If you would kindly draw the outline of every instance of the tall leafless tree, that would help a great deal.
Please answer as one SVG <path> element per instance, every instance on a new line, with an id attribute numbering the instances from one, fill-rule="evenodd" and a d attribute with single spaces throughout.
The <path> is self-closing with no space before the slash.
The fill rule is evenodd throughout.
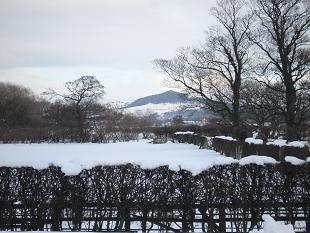
<path id="1" fill-rule="evenodd" d="M 78 126 L 79 134 L 79 141 L 86 141 L 85 126 L 87 119 L 87 114 L 90 108 L 98 99 L 104 95 L 104 86 L 93 76 L 83 76 L 75 81 L 70 81 L 65 83 L 66 93 L 59 93 L 51 89 L 42 94 L 47 95 L 53 98 L 59 98 L 63 100 L 74 107 L 76 120 Z"/>
<path id="2" fill-rule="evenodd" d="M 258 80 L 277 92 L 282 92 L 285 96 L 285 110 L 284 115 L 286 123 L 286 132 L 287 140 L 291 141 L 298 139 L 298 128 L 304 120 L 302 118 L 302 112 L 309 108 L 309 104 L 304 103 L 300 105 L 301 96 L 304 96 L 305 92 L 309 92 L 309 86 L 310 48 L 309 32 L 310 24 L 310 2 L 306 0 L 256 0 L 256 6 L 254 11 L 256 14 L 258 23 L 257 28 L 250 34 L 250 38 L 262 53 L 260 57 L 264 62 L 261 71 L 257 73 L 262 76 Z M 274 81 L 283 83 L 283 88 L 275 88 L 273 85 Z"/>
<path id="3" fill-rule="evenodd" d="M 246 80 L 243 85 L 241 96 L 241 101 L 243 116 L 246 122 L 250 124 L 256 124 L 260 133 L 267 130 L 270 132 L 270 137 L 275 136 L 276 133 L 279 133 L 279 127 L 283 121 L 283 111 L 285 111 L 283 107 L 285 100 L 285 96 L 281 93 L 272 90 L 258 82 L 254 80 Z M 274 88 L 278 87 L 283 84 L 280 83 L 274 84 Z"/>
<path id="4" fill-rule="evenodd" d="M 155 61 L 156 65 L 167 74 L 170 79 L 180 87 L 202 99 L 207 108 L 221 115 L 223 119 L 233 126 L 233 132 L 234 136 L 238 137 L 240 128 L 240 89 L 250 61 L 249 56 L 250 43 L 247 36 L 252 22 L 252 15 L 246 12 L 244 1 L 240 0 L 219 0 L 216 7 L 210 11 L 218 21 L 217 25 L 209 29 L 206 44 L 199 49 L 183 49 L 173 60 L 168 60 L 160 59 Z"/>

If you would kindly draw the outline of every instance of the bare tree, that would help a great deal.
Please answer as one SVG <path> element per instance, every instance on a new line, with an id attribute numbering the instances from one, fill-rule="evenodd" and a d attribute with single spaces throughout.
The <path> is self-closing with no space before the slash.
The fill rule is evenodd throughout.
<path id="1" fill-rule="evenodd" d="M 262 82 L 272 89 L 285 95 L 285 110 L 284 114 L 286 122 L 286 131 L 287 141 L 296 140 L 298 137 L 298 127 L 303 120 L 298 116 L 302 116 L 301 112 L 305 110 L 304 108 L 309 108 L 309 105 L 299 105 L 299 100 L 304 92 L 309 92 L 309 78 L 310 56 L 309 39 L 310 17 L 310 2 L 306 0 L 256 0 L 256 7 L 254 11 L 258 19 L 257 29 L 252 32 L 250 38 L 259 49 L 262 52 L 260 58 L 265 61 L 260 72 L 257 72 L 263 77 L 257 80 Z M 278 89 L 271 85 L 275 82 L 279 82 L 283 83 L 283 88 Z M 300 106 L 304 109 L 299 109 Z"/>
<path id="2" fill-rule="evenodd" d="M 268 131 L 268 135 L 266 135 L 266 141 L 268 136 L 273 137 L 279 132 L 279 127 L 283 121 L 283 113 L 285 104 L 285 96 L 281 93 L 274 91 L 254 80 L 246 80 L 243 85 L 241 97 L 243 116 L 248 124 L 256 124 L 258 128 L 259 132 Z M 274 88 L 278 87 L 283 84 L 278 83 L 274 84 Z"/>
<path id="3" fill-rule="evenodd" d="M 53 98 L 60 98 L 68 104 L 73 106 L 75 110 L 75 117 L 77 124 L 79 132 L 79 141 L 86 141 L 86 134 L 85 130 L 87 121 L 87 114 L 90 108 L 98 99 L 104 95 L 104 86 L 93 76 L 84 76 L 74 81 L 70 81 L 65 83 L 66 93 L 59 93 L 51 89 L 42 94 L 47 95 Z"/>
<path id="4" fill-rule="evenodd" d="M 210 11 L 217 19 L 219 25 L 210 28 L 206 44 L 202 48 L 193 50 L 187 49 L 183 50 L 172 60 L 159 59 L 154 62 L 162 69 L 174 83 L 183 88 L 191 94 L 198 96 L 203 102 L 207 108 L 221 115 L 224 120 L 229 122 L 232 126 L 234 136 L 238 137 L 240 128 L 240 90 L 249 62 L 249 51 L 251 44 L 247 37 L 252 20 L 252 16 L 245 11 L 245 5 L 243 0 L 219 0 L 216 7 Z"/>

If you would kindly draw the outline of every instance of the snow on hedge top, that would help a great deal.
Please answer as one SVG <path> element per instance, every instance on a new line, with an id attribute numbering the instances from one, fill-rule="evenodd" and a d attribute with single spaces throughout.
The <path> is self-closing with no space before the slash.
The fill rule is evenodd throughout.
<path id="1" fill-rule="evenodd" d="M 276 222 L 270 215 L 264 214 L 262 217 L 264 224 L 263 229 L 259 230 L 253 230 L 249 232 L 252 233 L 295 233 L 294 230 L 293 226 L 291 224 L 285 225 L 279 222 Z"/>
<path id="2" fill-rule="evenodd" d="M 250 144 L 263 144 L 263 140 L 261 139 L 250 138 L 246 138 L 245 141 L 246 142 Z"/>
<path id="3" fill-rule="evenodd" d="M 237 140 L 229 136 L 215 136 L 215 138 L 218 138 L 231 141 L 237 141 Z"/>
<path id="4" fill-rule="evenodd" d="M 306 146 L 308 143 L 304 141 L 298 141 L 288 142 L 287 144 L 286 140 L 282 139 L 276 139 L 276 140 L 269 142 L 267 142 L 267 145 L 271 145 L 286 146 L 298 147 L 302 148 Z"/>
<path id="5" fill-rule="evenodd" d="M 139 165 L 143 168 L 154 168 L 164 165 L 168 165 L 171 170 L 177 171 L 181 168 L 191 171 L 194 175 L 215 165 L 224 165 L 238 162 L 242 165 L 254 163 L 260 165 L 268 163 L 276 163 L 277 161 L 269 157 L 261 156 L 250 156 L 237 160 L 230 157 L 226 157 L 212 150 L 199 149 L 196 145 L 173 143 L 169 142 L 165 144 L 152 144 L 145 140 L 137 141 L 114 143 L 105 144 L 89 143 L 82 144 L 74 143 L 64 144 L 60 143 L 56 144 L 0 144 L 0 166 L 17 167 L 29 166 L 38 169 L 44 169 L 51 165 L 60 166 L 63 172 L 67 175 L 75 175 L 84 169 L 89 169 L 98 165 L 117 165 L 131 163 Z"/>
<path id="6" fill-rule="evenodd" d="M 302 148 L 306 146 L 309 146 L 308 142 L 304 141 L 298 141 L 288 142 L 287 144 L 286 140 L 282 139 L 275 139 L 275 140 L 267 142 L 267 145 L 276 145 L 281 147 L 282 146 L 289 146 Z M 261 139 L 251 138 L 247 138 L 246 137 L 245 142 L 252 144 L 263 144 L 263 140 Z"/>
<path id="7" fill-rule="evenodd" d="M 290 163 L 294 165 L 301 165 L 305 163 L 306 161 L 303 160 L 292 156 L 286 156 L 285 159 L 285 161 Z"/>
<path id="8" fill-rule="evenodd" d="M 62 144 L 4 144 L 0 145 L 0 166 L 18 167 L 27 166 L 33 167 L 39 169 L 43 169 L 51 165 L 60 166 L 65 174 L 70 175 L 78 174 L 83 169 L 88 169 L 100 165 L 117 165 L 131 163 L 139 165 L 143 168 L 154 168 L 163 165 L 169 165 L 169 168 L 173 170 L 185 169 L 191 171 L 196 174 L 214 165 L 221 164 L 226 164 L 234 162 L 233 158 L 223 156 L 216 152 L 211 150 L 199 150 L 197 146 L 186 144 L 173 143 L 169 142 L 165 144 L 153 144 L 149 143 L 145 140 L 137 141 L 102 144 L 89 143 L 81 144 L 76 143 Z"/>
<path id="9" fill-rule="evenodd" d="M 188 135 L 188 134 L 192 135 L 195 133 L 191 131 L 185 131 L 183 132 L 179 131 L 181 132 L 176 132 L 173 134 L 178 135 Z"/>
<path id="10" fill-rule="evenodd" d="M 274 158 L 266 156 L 251 155 L 240 159 L 239 162 L 240 165 L 253 164 L 263 165 L 266 164 L 275 164 L 279 162 L 274 159 Z"/>

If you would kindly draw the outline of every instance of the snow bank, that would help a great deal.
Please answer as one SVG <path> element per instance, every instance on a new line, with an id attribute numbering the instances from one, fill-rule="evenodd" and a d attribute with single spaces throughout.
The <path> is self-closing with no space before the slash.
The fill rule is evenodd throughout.
<path id="1" fill-rule="evenodd" d="M 294 230 L 293 226 L 291 224 L 287 225 L 285 225 L 279 222 L 277 222 L 269 215 L 263 215 L 262 218 L 264 222 L 264 226 L 263 229 L 259 230 L 253 230 L 249 232 L 252 233 L 295 233 Z"/>
<path id="2" fill-rule="evenodd" d="M 215 136 L 215 138 L 218 138 L 231 141 L 237 141 L 237 140 L 229 136 Z"/>

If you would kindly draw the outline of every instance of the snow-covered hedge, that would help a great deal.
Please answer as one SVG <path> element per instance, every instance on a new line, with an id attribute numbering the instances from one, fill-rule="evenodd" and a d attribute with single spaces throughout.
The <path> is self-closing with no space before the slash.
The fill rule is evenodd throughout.
<path id="1" fill-rule="evenodd" d="M 281 146 L 273 144 L 266 144 L 268 145 L 258 143 L 246 142 L 240 142 L 231 140 L 227 140 L 226 138 L 215 137 L 212 142 L 212 147 L 215 151 L 219 152 L 228 156 L 232 156 L 236 158 L 239 158 L 251 155 L 256 155 L 267 156 L 272 157 L 280 161 L 284 161 L 286 156 L 292 156 L 296 157 L 305 161 L 310 156 L 310 152 L 309 147 L 305 146 L 303 147 L 289 146 L 285 145 Z"/>
<path id="2" fill-rule="evenodd" d="M 80 174 L 73 176 L 66 176 L 59 167 L 51 167 L 42 170 L 38 170 L 28 167 L 16 168 L 0 167 L 0 194 L 1 206 L 10 210 L 0 212 L 2 219 L 12 219 L 18 213 L 12 209 L 12 203 L 19 203 L 22 208 L 26 208 L 33 221 L 39 221 L 38 216 L 52 216 L 56 221 L 53 230 L 57 230 L 57 221 L 60 217 L 62 209 L 66 207 L 74 212 L 67 212 L 73 219 L 72 224 L 78 227 L 84 205 L 90 204 L 103 207 L 112 205 L 118 208 L 133 208 L 137 211 L 152 211 L 155 206 L 160 209 L 160 212 L 155 212 L 155 216 L 168 210 L 171 205 L 175 208 L 179 208 L 181 212 L 187 210 L 189 215 L 196 209 L 204 210 L 208 208 L 218 208 L 227 206 L 227 213 L 233 216 L 240 211 L 250 211 L 250 216 L 255 216 L 250 221 L 256 225 L 267 207 L 272 206 L 271 211 L 281 210 L 288 220 L 294 219 L 294 213 L 298 210 L 298 216 L 308 216 L 309 207 L 304 209 L 306 203 L 310 203 L 310 164 L 306 163 L 299 166 L 295 166 L 288 163 L 261 165 L 252 164 L 243 166 L 238 164 L 215 166 L 195 176 L 191 172 L 184 170 L 175 171 L 169 170 L 168 166 L 164 166 L 153 169 L 143 169 L 139 166 L 130 164 L 114 166 L 101 166 L 83 170 Z M 5 221 L 0 222 L 0 229 L 6 229 Z M 38 225 L 33 224 L 34 229 L 38 229 Z M 249 217 L 239 212 L 241 216 Z M 285 205 L 288 201 L 291 205 Z"/>

